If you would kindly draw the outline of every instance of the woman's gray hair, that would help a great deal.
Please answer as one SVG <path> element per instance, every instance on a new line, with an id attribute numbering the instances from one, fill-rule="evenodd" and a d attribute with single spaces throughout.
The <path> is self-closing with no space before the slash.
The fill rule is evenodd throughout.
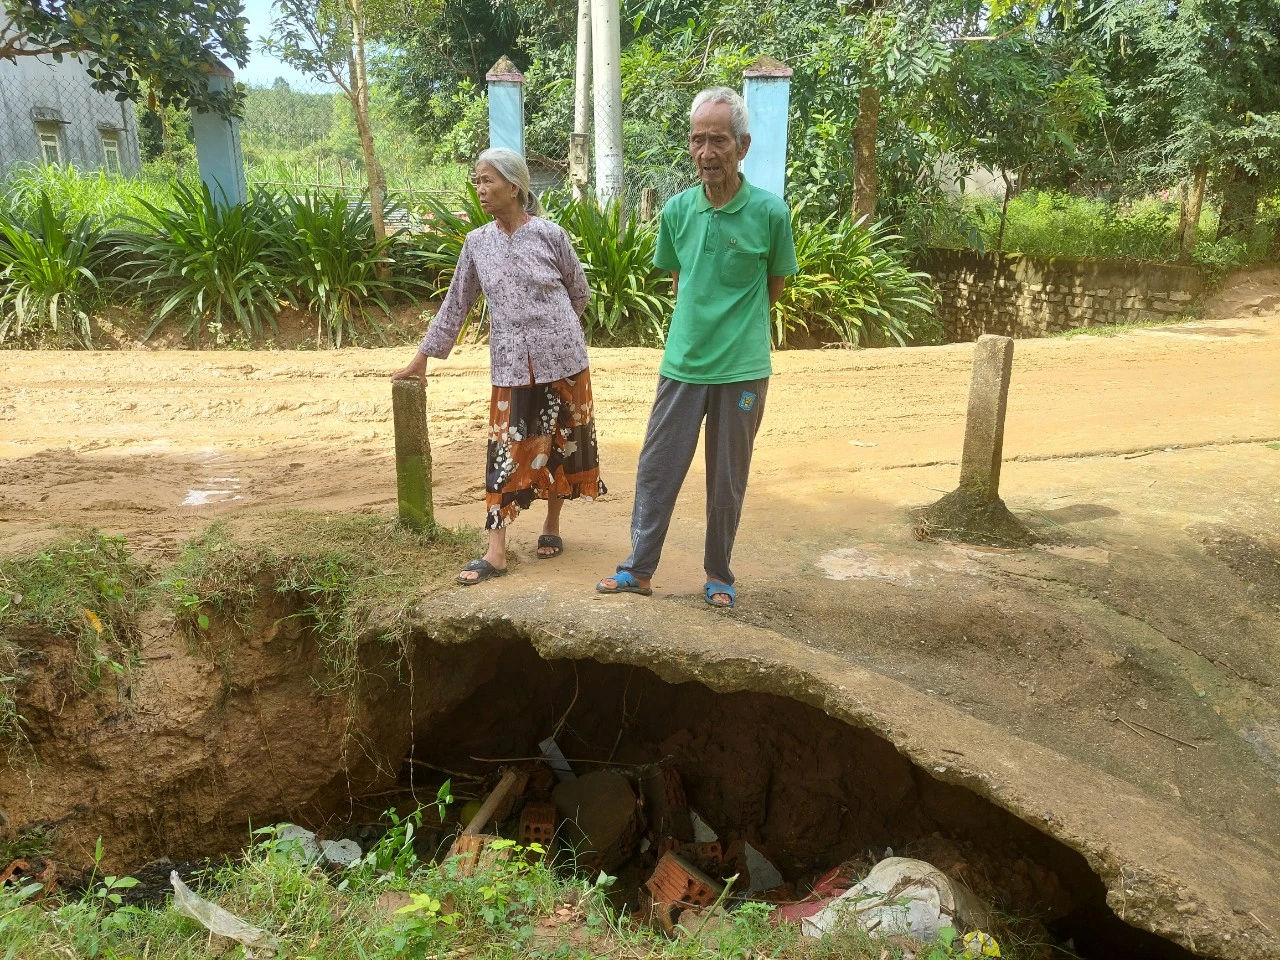
<path id="1" fill-rule="evenodd" d="M 481 163 L 489 164 L 503 179 L 518 187 L 520 203 L 526 211 L 536 214 L 540 211 L 540 205 L 531 190 L 529 169 L 525 159 L 516 151 L 503 147 L 485 149 L 478 157 L 476 161 L 477 166 Z"/>
<path id="2" fill-rule="evenodd" d="M 714 87 L 702 91 L 695 96 L 690 112 L 690 122 L 701 108 L 709 104 L 727 104 L 731 111 L 731 126 L 733 134 L 740 145 L 749 132 L 749 116 L 744 100 L 735 90 L 725 87 Z"/>

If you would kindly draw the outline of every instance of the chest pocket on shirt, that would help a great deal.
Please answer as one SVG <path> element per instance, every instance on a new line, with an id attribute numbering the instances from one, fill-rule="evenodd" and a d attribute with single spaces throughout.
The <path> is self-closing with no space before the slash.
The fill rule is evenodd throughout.
<path id="1" fill-rule="evenodd" d="M 720 281 L 730 287 L 743 287 L 749 285 L 758 277 L 764 257 L 758 253 L 739 249 L 735 246 L 730 246 L 723 255 L 720 266 Z"/>

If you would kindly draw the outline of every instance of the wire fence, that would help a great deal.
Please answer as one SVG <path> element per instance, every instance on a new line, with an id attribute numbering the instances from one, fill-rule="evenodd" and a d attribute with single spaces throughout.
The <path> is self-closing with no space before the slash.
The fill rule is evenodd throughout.
<path id="1" fill-rule="evenodd" d="M 66 56 L 60 64 L 44 58 L 22 57 L 16 61 L 0 60 L 0 111 L 4 112 L 0 128 L 0 169 L 6 173 L 20 166 L 39 164 L 72 164 L 87 170 L 102 170 L 109 174 L 129 176 L 140 172 L 141 160 L 137 122 L 133 105 L 94 90 L 84 64 L 76 57 Z"/>

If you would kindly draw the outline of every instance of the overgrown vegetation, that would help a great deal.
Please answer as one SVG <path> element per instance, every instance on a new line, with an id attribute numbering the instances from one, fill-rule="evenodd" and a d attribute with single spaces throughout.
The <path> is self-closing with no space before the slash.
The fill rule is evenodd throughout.
<path id="1" fill-rule="evenodd" d="M 354 340 L 384 341 L 377 314 L 388 315 L 394 298 L 414 294 L 424 286 L 414 240 L 403 234 L 380 242 L 374 238 L 370 205 L 336 190 L 292 192 L 273 187 L 257 186 L 245 204 L 227 205 L 203 184 L 172 183 L 164 192 L 144 186 L 130 198 L 130 183 L 49 166 L 49 191 L 32 192 L 36 179 L 29 170 L 21 174 L 21 188 L 0 204 L 0 343 L 92 345 L 90 315 L 108 305 L 137 304 L 153 313 L 145 338 L 170 321 L 180 322 L 184 337 L 198 346 L 207 335 L 217 340 L 234 332 L 256 342 L 276 332 L 276 316 L 285 303 L 306 309 L 315 317 L 317 345 L 341 346 Z"/>
<path id="2" fill-rule="evenodd" d="M 903 937 L 872 938 L 857 931 L 830 935 L 820 940 L 801 939 L 796 924 L 771 925 L 769 904 L 745 903 L 717 923 L 696 924 L 671 940 L 617 911 L 610 899 L 611 877 L 583 878 L 545 861 L 541 847 L 521 848 L 512 841 L 497 841 L 498 857 L 467 875 L 456 859 L 422 863 L 413 852 L 414 825 L 421 825 L 422 811 L 405 818 L 393 815 L 385 836 L 350 868 L 331 873 L 299 856 L 297 845 L 281 839 L 270 828 L 240 859 L 209 870 L 193 882 L 201 895 L 281 941 L 281 956 L 322 957 L 326 960 L 392 960 L 473 955 L 499 960 L 533 957 L 590 958 L 609 956 L 675 960 L 901 960 L 908 955 L 928 960 L 952 960 L 965 954 L 953 931 L 945 930 L 935 944 L 922 944 Z M 208 956 L 210 936 L 200 925 L 164 907 L 127 904 L 132 878 L 103 876 L 96 870 L 84 896 L 41 899 L 39 885 L 0 887 L 0 956 L 6 960 L 53 960 L 67 956 L 163 957 L 167 960 L 201 960 Z M 1011 936 L 1001 941 L 1005 958 L 1029 960 L 1044 944 Z"/>
<path id="3" fill-rule="evenodd" d="M 138 653 L 137 613 L 142 603 L 147 571 L 129 556 L 124 538 L 106 536 L 90 530 L 81 536 L 57 540 L 31 556 L 0 560 L 0 751 L 15 757 L 23 753 L 26 745 L 25 723 L 19 708 L 19 689 L 26 681 L 26 659 L 32 649 L 27 638 L 37 634 L 73 645 L 73 681 L 82 692 L 95 689 L 109 676 L 126 677 L 136 665 Z"/>
<path id="4" fill-rule="evenodd" d="M 1122 204 L 1060 191 L 1030 190 L 1011 199 L 1001 238 L 1001 203 L 991 196 L 972 196 L 953 199 L 930 229 L 929 241 L 936 246 L 971 247 L 1049 257 L 1122 258 L 1174 262 L 1180 255 L 1180 214 L 1177 200 L 1149 197 Z M 1226 236 L 1217 240 L 1218 212 L 1207 208 L 1202 214 L 1199 240 L 1192 250 L 1191 260 L 1213 280 L 1232 266 L 1267 260 L 1275 255 L 1274 243 L 1280 223 L 1280 209 L 1264 208 L 1250 237 Z"/>
<path id="5" fill-rule="evenodd" d="M 131 557 L 125 539 L 92 532 L 52 542 L 34 554 L 0 560 L 0 751 L 16 758 L 26 753 L 27 742 L 20 700 L 36 638 L 73 645 L 74 683 L 80 692 L 91 692 L 111 676 L 128 679 L 139 663 L 139 614 L 152 603 L 169 607 L 197 650 L 232 672 L 235 646 L 263 609 L 275 610 L 277 618 L 265 627 L 313 638 L 321 665 L 312 678 L 319 689 L 358 701 L 362 681 L 361 644 L 372 638 L 386 644 L 384 663 L 399 663 L 402 628 L 423 586 L 451 574 L 478 543 L 476 532 L 438 529 L 432 536 L 416 535 L 381 516 L 290 513 L 254 518 L 251 539 L 230 524 L 216 523 L 187 544 L 173 567 L 158 574 Z M 379 627 L 375 639 L 369 636 L 376 611 Z"/>
<path id="6" fill-rule="evenodd" d="M 254 519 L 251 537 L 227 523 L 215 523 L 186 545 L 174 566 L 160 577 L 162 600 L 174 610 L 179 627 L 204 654 L 234 673 L 234 644 L 254 625 L 253 616 L 267 609 L 275 618 L 266 628 L 312 636 L 324 669 L 312 678 L 321 691 L 341 693 L 356 705 L 364 675 L 360 646 L 371 638 L 386 644 L 385 662 L 399 662 L 407 617 L 424 584 L 451 573 L 478 544 L 475 532 L 438 529 L 430 537 L 414 534 L 381 516 L 292 513 Z M 369 637 L 374 619 L 379 625 L 376 638 Z"/>

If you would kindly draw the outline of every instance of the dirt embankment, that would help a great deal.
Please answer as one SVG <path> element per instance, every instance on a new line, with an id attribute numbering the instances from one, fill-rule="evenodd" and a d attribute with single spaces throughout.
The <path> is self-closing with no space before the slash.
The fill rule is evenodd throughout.
<path id="1" fill-rule="evenodd" d="M 764 830 L 802 869 L 819 843 L 906 845 L 942 858 L 937 832 L 1000 896 L 1061 923 L 1104 902 L 1109 915 L 1203 956 L 1257 958 L 1280 955 L 1280 697 L 1280 448 L 1280 317 L 1259 285 L 1237 289 L 1224 318 L 1121 336 L 1018 343 L 1002 487 L 1008 505 L 1048 542 L 1028 551 L 979 550 L 912 540 L 909 513 L 955 485 L 969 363 L 968 348 L 779 355 L 735 562 L 743 604 L 726 616 L 701 604 L 701 485 L 696 464 L 678 508 L 654 599 L 596 598 L 590 586 L 624 554 L 634 471 L 657 359 L 647 351 L 596 351 L 593 365 L 609 499 L 566 509 L 566 556 L 551 564 L 531 560 L 538 517 L 516 525 L 514 576 L 468 592 L 426 584 L 412 626 L 412 688 L 378 642 L 363 647 L 370 691 L 356 726 L 370 738 L 351 750 L 346 701 L 322 695 L 308 679 L 319 668 L 309 636 L 267 606 L 233 640 L 235 672 L 193 654 L 163 620 L 145 624 L 144 668 L 126 697 L 63 698 L 56 642 L 19 637 L 50 664 L 24 695 L 28 719 L 59 763 L 0 774 L 0 805 L 13 816 L 61 820 L 75 838 L 116 831 L 150 853 L 240 842 L 246 816 L 324 821 L 363 793 L 393 787 L 408 754 L 451 766 L 450 746 L 492 742 L 547 733 L 501 723 L 508 699 L 560 715 L 570 701 L 564 664 L 544 677 L 541 660 L 609 664 L 581 705 L 582 749 L 607 749 L 624 716 L 640 750 L 706 721 L 669 705 L 690 702 L 715 718 L 688 769 L 743 767 L 732 788 L 708 777 L 704 802 L 741 827 L 744 796 L 768 779 Z M 404 360 L 397 351 L 327 354 L 17 354 L 0 395 L 0 553 L 26 553 L 60 525 L 89 523 L 127 534 L 135 549 L 161 567 L 193 533 L 217 517 L 248 524 L 282 506 L 385 514 L 393 501 L 387 374 Z M 446 522 L 477 521 L 487 397 L 484 352 L 471 348 L 433 370 L 430 399 L 439 510 Z M 647 708 L 614 694 L 630 667 L 643 668 Z M 773 735 L 749 725 L 758 716 L 781 718 Z M 704 687 L 739 699 L 708 702 Z"/>

